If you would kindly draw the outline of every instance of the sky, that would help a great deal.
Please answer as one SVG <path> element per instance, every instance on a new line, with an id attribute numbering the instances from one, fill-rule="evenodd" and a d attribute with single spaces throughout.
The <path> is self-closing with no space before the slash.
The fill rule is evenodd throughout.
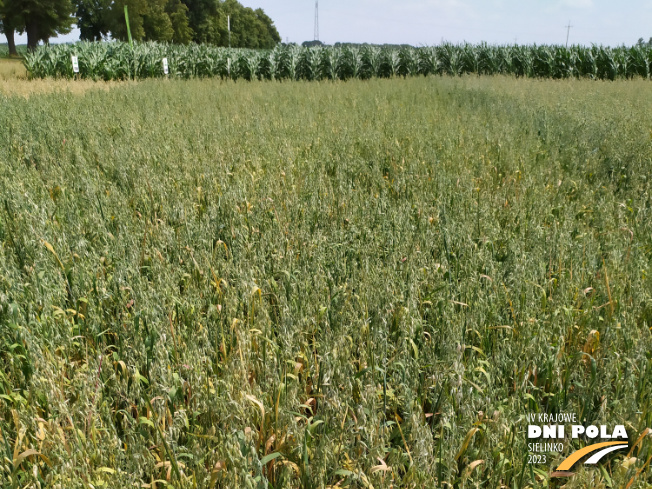
<path id="1" fill-rule="evenodd" d="M 632 45 L 641 37 L 647 41 L 652 35 L 652 0 L 624 0 L 619 2 L 604 0 L 361 0 L 320 0 L 319 5 L 319 39 L 328 44 L 338 42 L 410 44 L 417 46 L 438 44 L 443 41 L 500 44 L 565 44 L 568 33 L 570 44 Z M 298 43 L 314 39 L 315 0 L 239 0 L 246 7 L 262 8 L 273 20 L 283 40 Z M 79 31 L 75 29 L 72 33 L 52 40 L 52 42 L 66 42 L 78 40 Z M 27 42 L 25 36 L 17 36 L 17 43 Z"/>

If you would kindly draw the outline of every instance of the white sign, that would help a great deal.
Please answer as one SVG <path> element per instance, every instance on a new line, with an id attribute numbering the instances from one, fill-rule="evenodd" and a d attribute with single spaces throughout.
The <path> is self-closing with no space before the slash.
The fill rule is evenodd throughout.
<path id="1" fill-rule="evenodd" d="M 79 73 L 79 69 L 78 58 L 77 56 L 71 56 L 71 58 L 73 70 L 74 73 Z"/>
<path id="2" fill-rule="evenodd" d="M 165 75 L 168 75 L 169 73 L 168 62 L 167 58 L 163 58 L 162 61 L 163 71 Z"/>

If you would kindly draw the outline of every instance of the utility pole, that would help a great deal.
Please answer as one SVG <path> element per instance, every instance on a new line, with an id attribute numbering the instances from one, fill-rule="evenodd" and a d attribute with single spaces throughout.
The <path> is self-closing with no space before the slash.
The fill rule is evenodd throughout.
<path id="1" fill-rule="evenodd" d="M 314 39 L 315 41 L 319 41 L 319 23 L 318 4 L 318 0 L 316 0 L 315 5 L 315 16 L 314 35 Z"/>
<path id="2" fill-rule="evenodd" d="M 228 15 L 227 18 L 227 24 L 229 40 L 229 48 L 231 48 L 231 32 L 230 19 L 230 15 Z"/>
<path id="3" fill-rule="evenodd" d="M 567 27 L 567 34 L 566 47 L 568 47 L 569 36 L 570 32 L 570 28 L 573 27 L 570 23 L 570 19 L 569 22 L 567 26 L 564 27 Z"/>

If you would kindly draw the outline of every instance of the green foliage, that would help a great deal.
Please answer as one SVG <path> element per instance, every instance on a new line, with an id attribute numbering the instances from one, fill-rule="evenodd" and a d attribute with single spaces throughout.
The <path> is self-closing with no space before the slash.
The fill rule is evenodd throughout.
<path id="1" fill-rule="evenodd" d="M 0 100 L 0 280 L 0 481 L 6 487 L 143 487 L 234 488 L 379 487 L 555 487 L 548 470 L 578 446 L 570 443 L 563 454 L 549 454 L 546 466 L 528 466 L 524 414 L 567 411 L 590 423 L 626 425 L 631 445 L 652 421 L 652 281 L 651 94 L 647 80 L 609 82 L 528 80 L 503 77 L 421 78 L 333 83 L 235 83 L 216 80 L 148 80 L 75 96 L 66 92 Z M 652 439 L 647 436 L 625 464 L 622 452 L 598 469 L 580 467 L 566 487 L 651 487 L 652 473 L 643 466 L 652 454 Z M 291 52 L 279 51 L 272 60 L 284 73 L 309 76 L 312 57 L 293 64 Z M 398 52 L 396 72 L 428 66 L 432 59 Z M 336 50 L 318 52 L 324 69 L 342 70 Z M 359 62 L 387 64 L 371 51 Z"/>
<path id="2" fill-rule="evenodd" d="M 76 0 L 76 21 L 77 25 L 80 30 L 80 39 L 83 41 L 99 41 L 107 37 L 111 29 L 111 6 L 114 0 Z"/>
<path id="3" fill-rule="evenodd" d="M 3 19 L 8 20 L 10 24 L 15 30 L 28 33 L 28 47 L 33 50 L 40 41 L 45 41 L 54 36 L 70 32 L 73 22 L 72 16 L 74 9 L 71 0 L 7 0 L 3 8 Z"/>
<path id="4" fill-rule="evenodd" d="M 222 19 L 226 20 L 226 16 L 230 14 L 231 20 L 231 36 L 230 45 L 233 47 L 241 47 L 255 49 L 270 49 L 280 43 L 281 39 L 270 18 L 260 9 L 255 10 L 243 7 L 240 3 L 235 0 L 226 0 L 223 4 L 220 10 L 220 15 Z M 222 46 L 229 46 L 229 37 L 226 22 L 220 24 L 219 34 L 221 40 L 218 44 Z"/>
<path id="5" fill-rule="evenodd" d="M 194 34 L 189 25 L 189 21 L 187 15 L 188 9 L 186 5 L 181 2 L 181 0 L 169 0 L 166 6 L 166 11 L 169 16 L 173 31 L 172 42 L 176 44 L 187 44 L 191 42 Z"/>
<path id="6" fill-rule="evenodd" d="M 171 64 L 171 76 L 184 78 L 217 76 L 223 78 L 312 80 L 412 76 L 477 74 L 486 75 L 504 74 L 526 77 L 565 79 L 572 78 L 613 79 L 642 77 L 649 80 L 652 67 L 652 49 L 639 46 L 628 48 L 537 46 L 442 45 L 433 47 L 392 49 L 374 46 L 352 47 L 306 47 L 278 45 L 270 50 L 229 49 L 206 45 L 185 46 L 151 43 L 140 45 L 133 49 L 122 43 L 87 44 L 82 43 L 74 45 L 56 45 L 42 47 L 25 60 L 27 68 L 36 77 L 72 77 L 69 61 L 71 53 L 80 56 L 80 77 L 112 79 L 117 78 L 143 78 L 163 75 L 162 69 L 152 68 L 159 66 L 163 57 L 167 57 Z M 138 32 L 138 39 L 146 35 L 141 23 L 148 16 L 141 16 L 140 20 L 132 21 L 132 32 Z M 180 39 L 186 27 L 178 28 Z"/>
<path id="7" fill-rule="evenodd" d="M 149 11 L 148 0 L 113 0 L 112 7 L 110 13 L 110 30 L 112 38 L 124 41 L 128 41 L 128 33 L 125 19 L 124 8 L 127 5 L 129 18 L 131 35 L 134 41 L 140 41 L 145 39 L 145 17 Z"/>
<path id="8" fill-rule="evenodd" d="M 7 44 L 5 43 L 0 43 L 0 58 L 6 57 L 9 56 L 9 49 Z M 26 45 L 21 45 L 17 46 L 17 54 L 21 56 L 25 55 L 27 51 L 27 49 Z"/>
<path id="9" fill-rule="evenodd" d="M 643 38 L 639 38 L 639 39 L 637 42 L 637 46 L 652 48 L 652 38 L 651 36 L 647 42 L 645 42 Z"/>
<path id="10" fill-rule="evenodd" d="M 195 34 L 194 40 L 199 43 L 206 43 L 221 46 L 229 46 L 228 24 L 227 17 L 231 15 L 231 47 L 237 47 L 270 49 L 280 42 L 280 36 L 271 19 L 260 9 L 255 10 L 245 7 L 235 0 L 184 0 L 184 4 L 188 7 L 189 24 Z"/>
<path id="11" fill-rule="evenodd" d="M 171 41 L 175 35 L 171 20 L 166 10 L 168 0 L 148 0 L 148 9 L 144 19 L 144 23 L 145 39 L 167 42 Z"/>
<path id="12" fill-rule="evenodd" d="M 109 31 L 114 39 L 127 40 L 127 32 L 124 17 L 124 6 L 128 5 L 132 36 L 136 40 L 171 42 L 178 44 L 187 44 L 193 41 L 225 46 L 229 45 L 229 38 L 227 26 L 227 15 L 231 15 L 233 20 L 231 40 L 233 47 L 262 48 L 272 48 L 280 41 L 280 37 L 270 18 L 260 9 L 254 10 L 244 7 L 236 0 L 227 0 L 223 2 L 216 0 L 76 0 L 76 13 L 81 33 L 81 40 L 99 40 L 105 38 Z"/>
<path id="13" fill-rule="evenodd" d="M 178 44 L 188 44 L 192 39 L 193 33 L 189 26 L 187 15 L 187 7 L 179 0 L 120 0 L 112 2 L 110 10 L 106 13 L 108 30 L 115 39 L 126 40 L 128 36 L 124 14 L 124 5 L 128 7 L 131 31 L 133 39 L 137 41 L 143 40 L 148 41 L 174 42 Z"/>
<path id="14" fill-rule="evenodd" d="M 198 43 L 215 43 L 219 39 L 216 35 L 214 27 L 214 21 L 218 16 L 220 5 L 220 0 L 181 0 L 188 9 L 188 19 L 190 28 L 193 30 L 194 34 L 193 40 Z"/>
<path id="15" fill-rule="evenodd" d="M 7 50 L 9 55 L 18 55 L 18 51 L 15 45 L 15 33 L 16 29 L 21 29 L 23 25 L 23 20 L 17 9 L 13 8 L 13 4 L 8 2 L 0 4 L 0 33 L 4 33 L 7 41 Z"/>
<path id="16" fill-rule="evenodd" d="M 326 45 L 322 42 L 318 40 L 313 40 L 315 41 L 305 41 L 300 45 L 303 47 L 313 48 L 314 47 L 326 47 Z"/>

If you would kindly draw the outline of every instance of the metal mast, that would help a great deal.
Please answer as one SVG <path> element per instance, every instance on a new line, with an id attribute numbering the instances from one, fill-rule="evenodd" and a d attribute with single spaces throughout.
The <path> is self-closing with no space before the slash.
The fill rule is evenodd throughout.
<path id="1" fill-rule="evenodd" d="M 568 47 L 569 36 L 570 32 L 570 28 L 573 27 L 575 27 L 570 24 L 570 19 L 569 22 L 567 26 L 565 26 L 567 29 L 567 34 L 566 47 Z"/>
<path id="2" fill-rule="evenodd" d="M 314 39 L 315 41 L 319 41 L 319 21 L 318 4 L 318 0 L 316 0 L 315 5 L 315 13 L 314 34 Z"/>

